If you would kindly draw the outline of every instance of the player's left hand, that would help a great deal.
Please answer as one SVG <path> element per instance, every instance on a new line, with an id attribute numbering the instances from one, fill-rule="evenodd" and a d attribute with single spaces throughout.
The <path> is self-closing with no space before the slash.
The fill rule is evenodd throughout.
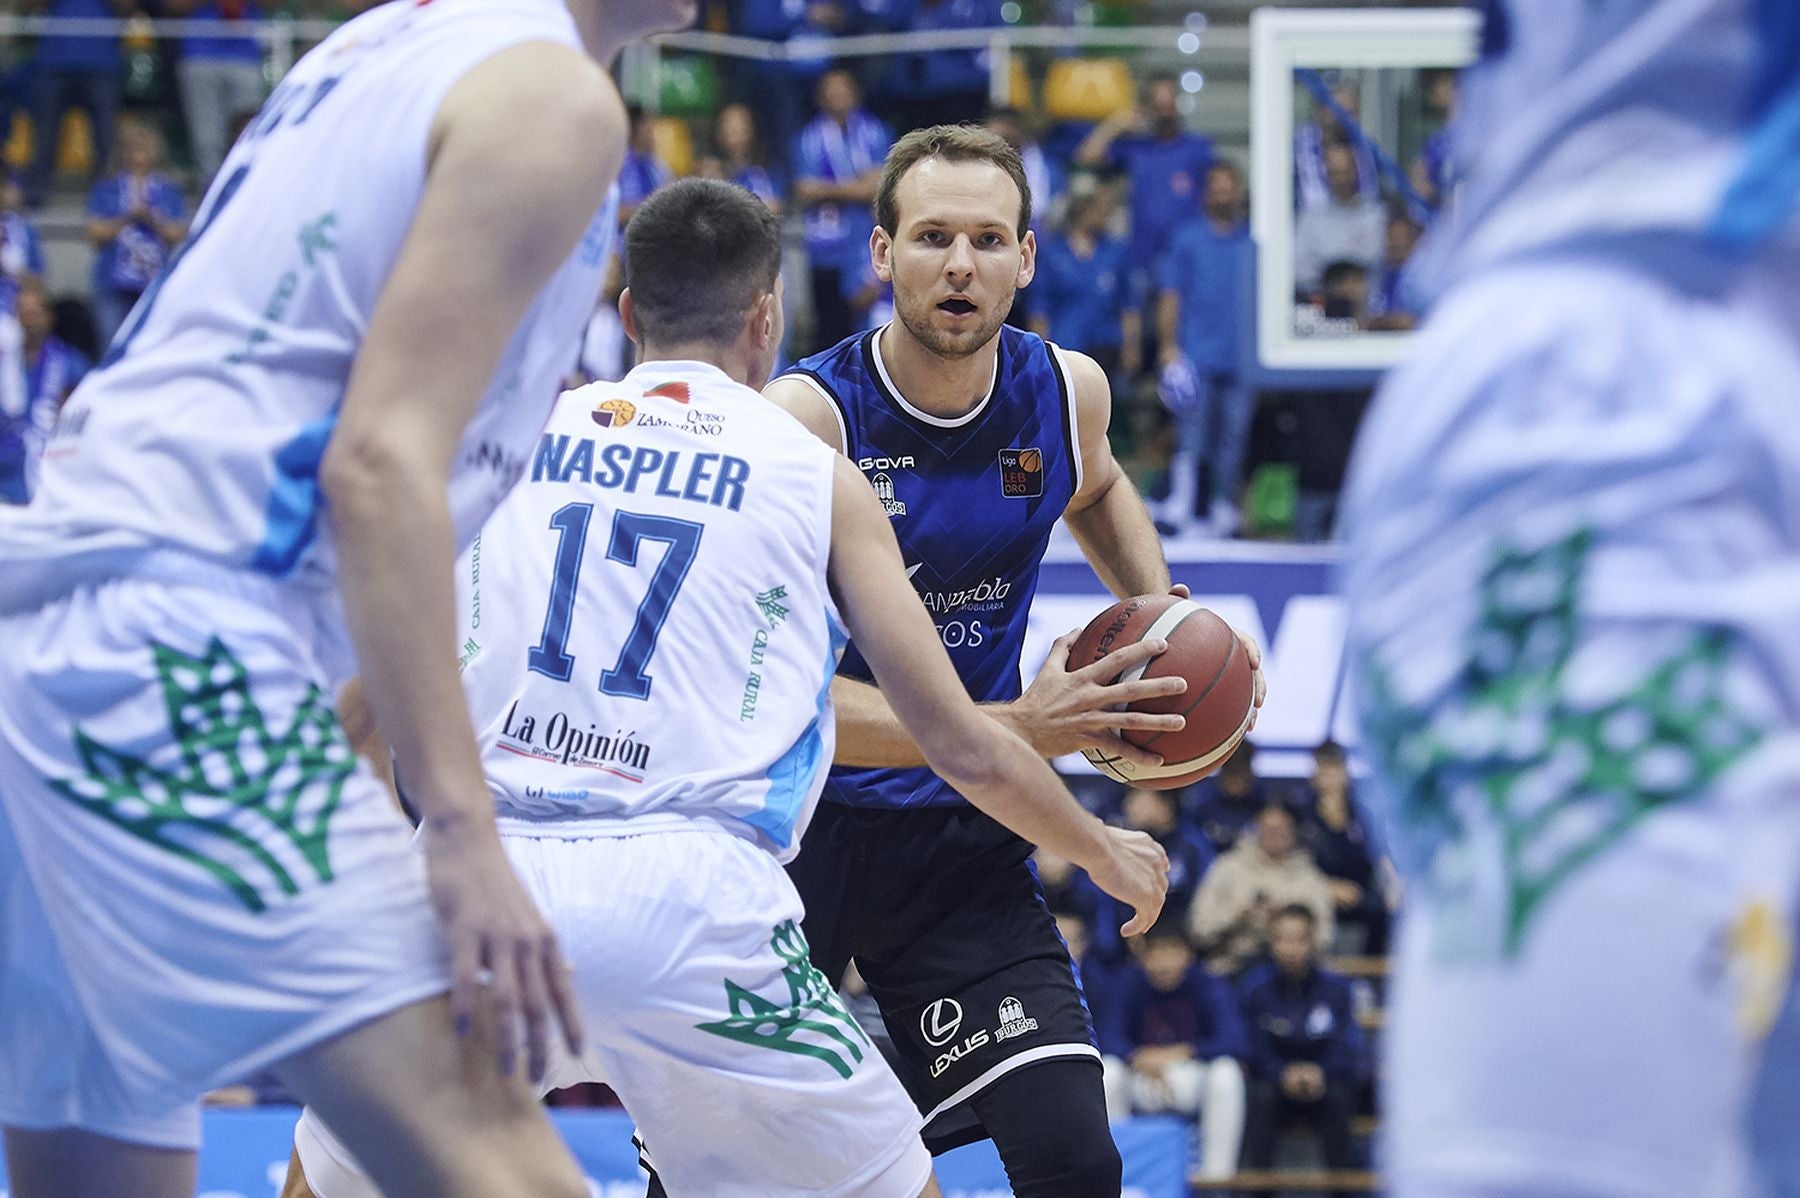
<path id="1" fill-rule="evenodd" d="M 1098 861 L 1082 863 L 1093 881 L 1101 890 L 1133 908 L 1133 916 L 1121 929 L 1122 935 L 1129 937 L 1147 932 L 1160 915 L 1168 889 L 1168 857 L 1160 844 L 1145 832 L 1108 826 L 1104 829 L 1105 855 Z"/>
<path id="2" fill-rule="evenodd" d="M 453 969 L 452 1010 L 458 1032 L 468 1034 L 476 1027 L 476 1007 L 485 1004 L 493 1016 L 501 1074 L 510 1076 L 516 1068 L 522 1040 L 531 1083 L 540 1083 L 546 1070 L 549 1038 L 559 1026 L 570 1054 L 579 1056 L 584 1035 L 569 971 L 556 937 L 520 882 L 490 822 L 435 824 L 427 822 L 423 840 L 431 898 L 449 941 Z"/>
<path id="3" fill-rule="evenodd" d="M 1249 728 L 1246 733 L 1255 727 L 1260 710 L 1264 703 L 1267 691 L 1266 680 L 1262 670 L 1262 656 L 1259 645 L 1245 633 L 1234 628 L 1233 631 L 1246 651 L 1253 673 L 1254 680 L 1253 703 Z M 1171 586 L 1170 593 L 1181 598 L 1191 598 L 1191 591 L 1184 583 Z"/>

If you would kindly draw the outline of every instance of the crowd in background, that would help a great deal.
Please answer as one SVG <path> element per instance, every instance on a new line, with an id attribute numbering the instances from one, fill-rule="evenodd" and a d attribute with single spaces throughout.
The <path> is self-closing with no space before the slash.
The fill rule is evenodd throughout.
<path id="1" fill-rule="evenodd" d="M 793 359 L 892 318 L 891 298 L 870 267 L 866 243 L 881 160 L 896 134 L 925 123 L 983 121 L 1021 150 L 1034 194 L 1037 280 L 1019 295 L 1011 321 L 1097 359 L 1115 382 L 1114 447 L 1170 536 L 1328 538 L 1349 437 L 1362 408 L 1356 397 L 1258 396 L 1242 380 L 1244 298 L 1251 261 L 1244 172 L 1183 116 L 1183 88 L 1172 75 L 1143 78 L 1136 101 L 1101 122 L 1048 122 L 1037 112 L 989 107 L 986 50 L 946 50 L 834 61 L 826 57 L 726 63 L 722 101 L 707 119 L 685 121 L 686 171 L 740 182 L 785 214 L 798 250 L 789 354 Z M 62 398 L 106 344 L 185 232 L 187 213 L 268 85 L 258 28 L 278 10 L 263 0 L 38 0 L 27 9 L 56 16 L 190 17 L 243 26 L 238 36 L 153 41 L 56 35 L 16 40 L 0 59 L 0 130 L 22 113 L 38 135 L 0 202 L 0 496 L 15 502 L 29 491 L 30 457 Z M 1416 318 L 1399 281 L 1425 222 L 1445 190 L 1443 136 L 1436 131 L 1399 171 L 1356 125 L 1357 83 L 1347 78 L 1319 96 L 1295 136 L 1296 319 L 1315 329 L 1405 329 Z M 998 27 L 1000 0 L 733 0 L 708 14 L 712 27 L 756 38 Z M 32 215 L 55 196 L 58 131 L 68 110 L 85 111 L 92 127 L 86 235 L 95 259 L 86 294 L 56 297 L 52 335 L 29 329 L 14 297 L 44 266 Z M 634 109 L 631 151 L 620 181 L 626 214 L 677 173 L 658 148 L 668 120 Z M 615 311 L 616 278 L 581 355 L 585 377 L 617 377 L 631 354 Z M 1433 130 L 1454 106 L 1453 76 L 1436 71 L 1421 82 Z M 361 0 L 309 0 L 279 8 L 289 15 L 340 17 L 364 6 Z"/>
<path id="2" fill-rule="evenodd" d="M 1216 775 L 1181 791 L 1103 790 L 1093 797 L 1102 816 L 1155 837 L 1170 857 L 1170 887 L 1163 915 L 1147 936 L 1128 943 L 1118 933 L 1128 914 L 1068 862 L 1040 851 L 1035 860 L 1048 903 L 1077 964 L 1105 1061 L 1108 1104 L 1113 1114 L 1174 1113 L 1198 1118 L 1199 1171 L 1212 1179 L 1274 1166 L 1282 1133 L 1296 1124 L 1314 1128 L 1322 1163 L 1337 1170 L 1367 1165 L 1353 1130 L 1354 1117 L 1372 1105 L 1372 1055 L 1364 1024 L 1373 1021 L 1380 964 L 1353 978 L 1331 967 L 1334 960 L 1370 965 L 1385 957 L 1398 894 L 1393 870 L 1356 800 L 1344 753 L 1329 742 L 1317 748 L 1309 780 L 1278 784 L 1257 776 L 1252 747 L 1242 746 Z"/>

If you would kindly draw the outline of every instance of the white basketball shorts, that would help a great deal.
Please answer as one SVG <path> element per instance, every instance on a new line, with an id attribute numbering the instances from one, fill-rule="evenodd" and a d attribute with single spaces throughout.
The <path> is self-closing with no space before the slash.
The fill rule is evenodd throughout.
<path id="1" fill-rule="evenodd" d="M 670 1195 L 691 1198 L 915 1198 L 931 1174 L 930 1158 L 919 1137 L 921 1116 L 890 1069 L 807 955 L 800 900 L 784 870 L 767 851 L 705 820 L 688 830 L 599 837 L 566 827 L 503 819 L 502 838 L 520 876 L 558 934 L 572 964 L 589 1045 L 582 1058 L 554 1057 L 545 1088 L 592 1080 L 610 1084 L 622 1098 Z M 318 1198 L 375 1198 L 352 1157 L 309 1111 L 295 1136 L 304 1170 Z"/>
<path id="2" fill-rule="evenodd" d="M 333 713 L 331 680 L 318 661 L 303 606 L 274 582 L 220 571 L 203 586 L 126 579 L 84 586 L 36 611 L 0 616 L 0 1111 L 0 1124 L 33 1129 L 76 1127 L 129 1141 L 179 1149 L 198 1145 L 198 1097 L 375 1017 L 448 988 L 447 952 L 427 898 L 422 858 L 409 847 L 410 830 L 385 790 L 356 759 Z"/>

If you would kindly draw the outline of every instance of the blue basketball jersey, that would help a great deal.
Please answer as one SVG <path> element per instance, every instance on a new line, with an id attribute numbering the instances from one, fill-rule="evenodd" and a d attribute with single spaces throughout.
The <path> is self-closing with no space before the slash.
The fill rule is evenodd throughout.
<path id="1" fill-rule="evenodd" d="M 1061 349 L 1007 325 L 1001 330 L 994 380 L 986 399 L 962 418 L 946 419 L 921 411 L 899 395 L 877 353 L 880 329 L 854 337 L 790 369 L 824 395 L 840 422 L 845 453 L 865 473 L 891 519 L 911 579 L 968 691 L 977 702 L 1007 701 L 1021 693 L 1020 659 L 1039 568 L 1052 528 L 1080 486 L 1079 444 L 1070 375 Z M 827 801 L 881 808 L 937 806 L 965 801 L 927 769 L 866 769 L 839 767 L 831 771 L 825 794 Z M 853 643 L 839 672 L 868 681 L 872 674 Z"/>

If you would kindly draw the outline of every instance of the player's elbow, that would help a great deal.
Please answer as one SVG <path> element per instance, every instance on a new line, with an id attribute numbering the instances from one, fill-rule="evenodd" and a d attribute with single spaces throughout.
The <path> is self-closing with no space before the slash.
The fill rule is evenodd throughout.
<path id="1" fill-rule="evenodd" d="M 364 519 L 392 518 L 395 512 L 405 510 L 404 495 L 411 490 L 416 479 L 423 473 L 412 455 L 392 438 L 373 431 L 343 430 L 332 438 L 320 464 L 318 482 L 327 499 L 336 525 L 354 524 Z"/>

